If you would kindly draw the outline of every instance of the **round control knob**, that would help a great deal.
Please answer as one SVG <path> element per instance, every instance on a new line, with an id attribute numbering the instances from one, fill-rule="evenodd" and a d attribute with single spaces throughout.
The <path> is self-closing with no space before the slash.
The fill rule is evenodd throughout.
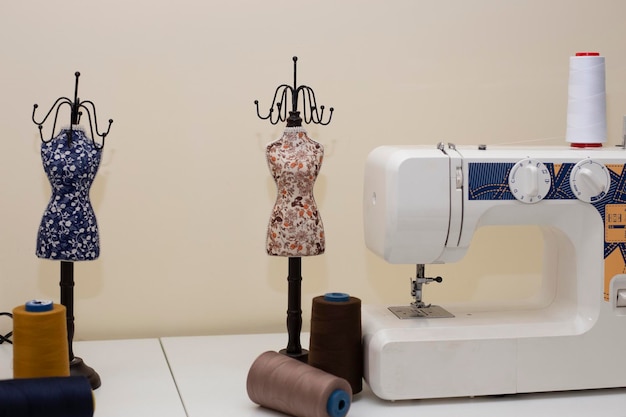
<path id="1" fill-rule="evenodd" d="M 577 163 L 573 168 L 570 177 L 570 186 L 574 194 L 579 200 L 590 203 L 598 201 L 605 197 L 608 192 L 611 182 L 609 170 L 602 164 L 591 159 L 587 159 Z"/>
<path id="2" fill-rule="evenodd" d="M 551 179 L 550 172 L 542 162 L 528 158 L 517 162 L 510 171 L 508 180 L 510 190 L 516 199 L 521 202 L 529 204 L 541 201 L 549 191 L 551 186 Z"/>

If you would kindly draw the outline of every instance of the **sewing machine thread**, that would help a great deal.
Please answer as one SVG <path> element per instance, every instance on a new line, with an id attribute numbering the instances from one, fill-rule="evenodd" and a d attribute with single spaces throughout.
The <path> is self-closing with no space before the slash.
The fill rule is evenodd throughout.
<path id="1" fill-rule="evenodd" d="M 607 141 L 606 107 L 605 74 L 605 59 L 596 52 L 580 52 L 570 58 L 568 93 L 567 121 L 566 140 L 575 147 L 587 147 L 600 146 Z"/>
<path id="2" fill-rule="evenodd" d="M 48 378 L 33 378 L 8 380 L 0 381 L 0 417 L 92 417 L 94 413 L 94 397 L 88 380 L 84 377 L 52 377 Z"/>
<path id="3" fill-rule="evenodd" d="M 247 390 L 249 398 L 255 403 L 267 408 L 273 409 L 297 417 L 344 417 L 349 410 L 352 398 L 352 393 L 350 385 L 345 379 L 337 377 L 285 355 L 269 351 L 260 355 L 254 362 L 249 371 L 247 379 Z"/>
<path id="4" fill-rule="evenodd" d="M 314 298 L 312 304 L 310 343 L 308 364 L 315 367 L 347 380 L 350 384 L 354 395 L 362 390 L 363 360 L 361 337 L 361 300 L 344 293 L 329 293 Z"/>
<path id="5" fill-rule="evenodd" d="M 13 338 L 13 372 L 14 378 L 27 378 L 60 377 L 70 375 L 69 354 L 66 319 L 66 310 L 64 306 L 59 304 L 54 304 L 50 301 L 40 301 L 34 300 L 13 308 L 14 331 Z"/>

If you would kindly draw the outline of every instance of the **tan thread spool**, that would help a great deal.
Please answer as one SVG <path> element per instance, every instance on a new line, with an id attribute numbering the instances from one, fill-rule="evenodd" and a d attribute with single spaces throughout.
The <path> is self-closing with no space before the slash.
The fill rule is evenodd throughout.
<path id="1" fill-rule="evenodd" d="M 40 301 L 34 300 L 13 308 L 13 315 L 14 326 L 13 335 L 13 372 L 14 378 L 36 378 L 69 376 L 70 372 L 66 317 L 66 308 L 62 305 L 54 304 L 50 301 Z"/>
<path id="2" fill-rule="evenodd" d="M 308 364 L 324 371 L 345 379 L 350 383 L 354 395 L 362 391 L 363 363 L 361 320 L 361 300 L 344 293 L 328 293 L 323 296 L 314 297 L 312 305 L 311 328 Z"/>
<path id="3" fill-rule="evenodd" d="M 332 375 L 287 356 L 272 351 L 268 351 L 260 355 L 252 365 L 249 371 L 247 381 L 247 390 L 249 398 L 257 404 L 272 409 L 297 417 L 342 417 L 346 415 L 350 407 L 352 396 L 350 384 L 344 379 Z"/>

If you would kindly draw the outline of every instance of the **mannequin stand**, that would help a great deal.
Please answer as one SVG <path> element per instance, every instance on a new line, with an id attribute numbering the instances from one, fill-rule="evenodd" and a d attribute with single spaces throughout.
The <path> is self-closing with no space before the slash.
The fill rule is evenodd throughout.
<path id="1" fill-rule="evenodd" d="M 289 257 L 288 288 L 288 303 L 287 318 L 288 344 L 286 348 L 279 351 L 280 353 L 296 359 L 305 363 L 308 361 L 308 351 L 302 348 L 300 340 L 300 336 L 302 325 L 301 294 L 301 257 Z"/>
<path id="2" fill-rule="evenodd" d="M 82 359 L 74 356 L 73 350 L 74 322 L 73 308 L 74 302 L 74 266 L 73 262 L 67 261 L 61 261 L 61 278 L 60 282 L 61 300 L 61 304 L 66 307 L 66 318 L 68 338 L 68 342 L 70 366 L 70 376 L 83 376 L 88 379 L 92 389 L 94 390 L 101 386 L 101 381 L 99 376 L 94 369 L 86 365 Z"/>
<path id="3" fill-rule="evenodd" d="M 56 100 L 41 122 L 36 121 L 35 115 L 38 105 L 34 103 L 32 115 L 32 120 L 38 127 L 42 144 L 47 144 L 54 139 L 59 111 L 62 106 L 67 105 L 71 108 L 69 133 L 67 137 L 67 146 L 70 147 L 73 136 L 73 126 L 78 125 L 83 111 L 87 113 L 93 146 L 96 150 L 100 151 L 104 148 L 105 139 L 110 130 L 113 120 L 109 118 L 107 131 L 99 134 L 97 121 L 95 104 L 91 100 L 80 101 L 78 97 L 78 87 L 80 72 L 76 71 L 75 76 L 74 101 L 66 97 L 61 97 Z M 74 317 L 73 313 L 74 299 L 74 266 L 72 261 L 61 261 L 60 274 L 60 303 L 66 307 L 66 317 L 70 366 L 70 375 L 87 377 L 93 390 L 97 389 L 102 384 L 99 375 L 91 368 L 84 363 L 82 359 L 74 356 L 72 347 L 74 332 Z M 42 136 L 43 125 L 51 114 L 54 114 L 54 119 L 51 137 L 47 140 Z M 96 142 L 94 132 L 94 127 L 96 135 L 102 139 L 101 145 Z"/>
<path id="4" fill-rule="evenodd" d="M 305 85 L 297 85 L 297 57 L 293 56 L 293 87 L 283 83 L 276 89 L 270 110 L 266 116 L 262 116 L 259 111 L 259 101 L 255 100 L 257 115 L 261 120 L 269 120 L 274 125 L 281 121 L 286 121 L 286 127 L 301 127 L 303 120 L 298 109 L 298 96 L 302 95 L 304 122 L 325 125 L 330 123 L 334 109 L 330 107 L 330 115 L 327 121 L 323 122 L 325 106 L 318 107 L 314 92 L 311 88 Z M 301 257 L 289 257 L 288 276 L 288 303 L 287 318 L 288 342 L 286 349 L 281 349 L 280 353 L 304 362 L 308 362 L 308 351 L 301 348 L 300 337 L 302 325 L 301 294 Z M 288 103 L 291 99 L 291 110 L 288 112 Z"/>

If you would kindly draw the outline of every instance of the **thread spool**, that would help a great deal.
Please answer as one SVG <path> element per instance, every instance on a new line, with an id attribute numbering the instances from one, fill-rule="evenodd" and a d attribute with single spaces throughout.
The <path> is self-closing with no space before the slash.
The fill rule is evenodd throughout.
<path id="1" fill-rule="evenodd" d="M 247 379 L 247 390 L 249 398 L 255 403 L 267 408 L 273 409 L 297 417 L 344 417 L 350 409 L 352 394 L 350 384 L 345 380 L 308 365 L 290 357 L 272 351 L 268 351 L 260 355 L 254 362 L 249 371 Z"/>
<path id="2" fill-rule="evenodd" d="M 350 383 L 353 394 L 359 393 L 362 389 L 363 361 L 361 326 L 361 300 L 344 293 L 330 293 L 314 298 L 312 304 L 309 357 L 308 364 L 339 377 L 346 379 Z"/>
<path id="3" fill-rule="evenodd" d="M 54 377 L 50 378 L 18 379 L 0 381 L 0 417 L 92 417 L 94 413 L 94 399 L 89 381 L 84 377 Z"/>
<path id="4" fill-rule="evenodd" d="M 568 93 L 567 122 L 566 139 L 573 147 L 598 147 L 605 143 L 607 138 L 606 111 L 605 68 L 605 59 L 596 52 L 579 52 L 574 56 L 570 58 Z"/>
<path id="5" fill-rule="evenodd" d="M 14 330 L 13 335 L 13 372 L 14 378 L 33 378 L 69 376 L 70 372 L 66 317 L 66 310 L 63 305 L 55 304 L 50 301 L 42 301 L 34 300 L 13 309 Z"/>

